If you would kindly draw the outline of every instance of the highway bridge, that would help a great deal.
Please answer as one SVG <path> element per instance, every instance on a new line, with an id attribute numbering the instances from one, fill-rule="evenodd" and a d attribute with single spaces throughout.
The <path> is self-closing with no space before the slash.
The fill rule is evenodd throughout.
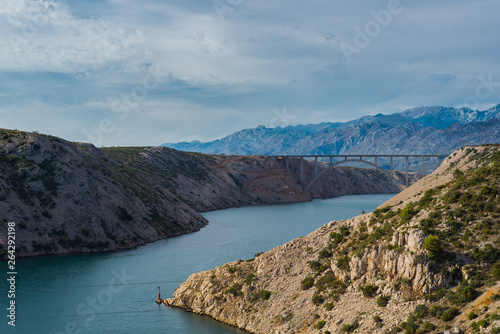
<path id="1" fill-rule="evenodd" d="M 442 160 L 449 156 L 447 155 L 402 155 L 398 154 L 392 155 L 363 154 L 353 155 L 348 154 L 346 155 L 274 155 L 270 156 L 282 161 L 284 159 L 287 171 L 289 168 L 289 160 L 293 158 L 300 158 L 300 184 L 303 185 L 304 159 L 314 159 L 315 166 L 314 169 L 314 179 L 309 183 L 305 189 L 307 191 L 318 178 L 329 169 L 340 165 L 353 162 L 366 164 L 385 172 L 388 170 L 382 169 L 379 165 L 379 159 L 383 158 L 390 159 L 390 172 L 393 173 L 393 163 L 395 158 L 404 158 L 406 162 L 406 185 L 408 186 L 409 181 L 408 177 L 409 173 L 409 159 L 421 159 L 422 163 L 422 177 L 425 176 L 425 159 L 437 158 L 438 166 L 441 164 Z M 318 173 L 318 163 L 325 160 L 329 162 L 329 167 Z"/>

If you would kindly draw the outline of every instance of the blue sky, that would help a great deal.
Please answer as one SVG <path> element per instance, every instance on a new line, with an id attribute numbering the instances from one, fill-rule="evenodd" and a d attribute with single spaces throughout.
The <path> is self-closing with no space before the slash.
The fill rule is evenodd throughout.
<path id="1" fill-rule="evenodd" d="M 80 0 L 0 0 L 0 127 L 52 134 L 73 141 L 91 142 L 98 146 L 157 145 L 166 142 L 216 139 L 241 129 L 263 125 L 269 127 L 313 123 L 346 121 L 369 114 L 398 112 L 412 107 L 434 105 L 486 109 L 500 102 L 500 69 L 498 63 L 500 52 L 500 3 L 496 0 L 413 1 L 409 0 L 364 1 L 328 0 L 271 2 L 260 0 L 196 0 L 189 1 L 131 0 L 84 1 Z"/>

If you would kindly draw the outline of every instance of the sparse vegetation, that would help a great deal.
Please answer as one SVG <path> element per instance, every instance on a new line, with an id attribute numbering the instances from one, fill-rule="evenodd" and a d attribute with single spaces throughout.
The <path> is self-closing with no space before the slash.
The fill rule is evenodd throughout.
<path id="1" fill-rule="evenodd" d="M 301 286 L 302 290 L 307 290 L 315 285 L 314 284 L 315 281 L 313 277 L 307 276 L 309 277 L 307 277 L 301 281 Z"/>
<path id="2" fill-rule="evenodd" d="M 382 295 L 378 297 L 377 301 L 377 305 L 380 307 L 386 307 L 389 302 L 390 298 L 390 296 L 386 296 Z"/>
<path id="3" fill-rule="evenodd" d="M 378 289 L 379 288 L 375 285 L 368 284 L 364 286 L 362 290 L 364 296 L 367 297 L 374 297 Z"/>
<path id="4" fill-rule="evenodd" d="M 253 302 L 255 302 L 259 300 L 269 300 L 272 294 L 272 292 L 267 290 L 259 290 L 259 291 L 253 294 L 250 301 Z"/>
<path id="5" fill-rule="evenodd" d="M 351 333 L 355 331 L 355 330 L 359 328 L 359 324 L 356 320 L 354 323 L 350 324 L 346 324 L 342 326 L 342 331 L 344 332 Z"/>

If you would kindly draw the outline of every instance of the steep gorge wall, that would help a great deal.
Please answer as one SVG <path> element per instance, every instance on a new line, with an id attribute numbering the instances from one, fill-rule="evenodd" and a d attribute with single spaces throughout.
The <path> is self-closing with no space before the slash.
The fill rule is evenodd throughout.
<path id="1" fill-rule="evenodd" d="M 440 169 L 415 184 L 397 199 L 375 211 L 346 220 L 329 223 L 308 235 L 291 241 L 253 259 L 235 261 L 208 271 L 192 274 L 174 293 L 173 298 L 168 299 L 169 304 L 195 313 L 209 315 L 215 319 L 255 333 L 336 333 L 345 332 L 366 333 L 425 333 L 452 328 L 454 333 L 487 333 L 500 326 L 500 259 L 498 236 L 500 232 L 500 152 L 498 144 L 461 149 L 447 159 Z"/>

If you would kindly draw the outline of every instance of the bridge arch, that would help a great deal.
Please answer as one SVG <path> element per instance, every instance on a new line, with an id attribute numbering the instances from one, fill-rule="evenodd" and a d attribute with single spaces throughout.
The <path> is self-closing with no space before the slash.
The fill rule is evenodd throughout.
<path id="1" fill-rule="evenodd" d="M 346 155 L 279 155 L 269 156 L 280 160 L 284 159 L 286 168 L 288 171 L 290 168 L 289 163 L 289 159 L 294 158 L 300 159 L 300 175 L 299 184 L 303 185 L 303 174 L 304 170 L 303 165 L 305 158 L 315 158 L 314 167 L 314 177 L 304 190 L 309 190 L 313 183 L 324 173 L 333 167 L 350 162 L 364 163 L 384 172 L 389 172 L 388 170 L 384 170 L 377 164 L 378 158 L 390 158 L 390 172 L 392 175 L 393 169 L 393 158 L 405 158 L 406 162 L 406 186 L 409 186 L 409 158 L 422 158 L 422 177 L 425 177 L 425 158 L 437 158 L 438 166 L 441 164 L 441 160 L 447 158 L 449 155 L 433 154 L 425 155 L 391 154 L 381 155 L 383 154 L 376 155 L 365 154 L 357 155 Z M 318 158 L 330 158 L 330 165 L 322 171 L 318 173 Z M 365 158 L 375 158 L 375 164 L 362 159 Z M 344 160 L 333 163 L 333 158 L 343 158 Z"/>
<path id="2" fill-rule="evenodd" d="M 314 177 L 314 178 L 307 186 L 304 191 L 308 191 L 309 189 L 319 177 L 331 168 L 335 167 L 339 165 L 351 162 L 360 162 L 371 166 L 383 172 L 388 172 L 377 165 L 368 161 L 367 161 L 360 159 L 347 159 L 345 160 L 339 161 L 331 164 L 326 168 Z"/>

